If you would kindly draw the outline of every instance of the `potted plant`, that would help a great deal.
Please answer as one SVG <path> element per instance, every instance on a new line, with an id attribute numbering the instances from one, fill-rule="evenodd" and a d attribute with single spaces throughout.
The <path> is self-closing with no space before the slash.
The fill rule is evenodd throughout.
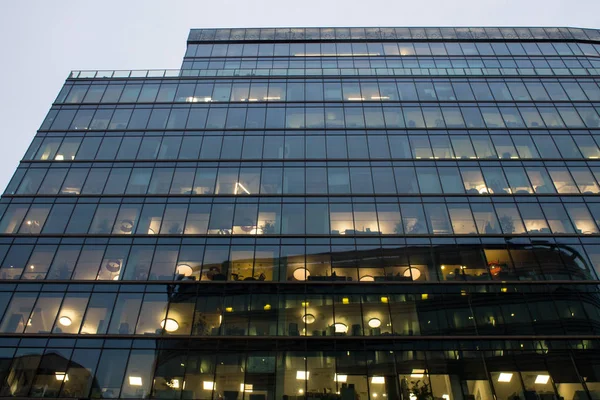
<path id="1" fill-rule="evenodd" d="M 503 233 L 513 233 L 515 230 L 515 226 L 511 218 L 505 215 L 504 215 L 499 218 L 499 222 L 502 229 Z"/>
<path id="2" fill-rule="evenodd" d="M 424 381 L 420 386 L 420 380 L 415 381 L 411 381 L 411 386 L 412 384 L 411 391 L 412 395 L 418 400 L 433 400 L 433 396 L 430 389 L 429 385 Z"/>
<path id="3" fill-rule="evenodd" d="M 275 226 L 273 223 L 269 222 L 265 222 L 265 224 L 260 227 L 262 231 L 263 234 L 271 234 L 275 233 Z"/>

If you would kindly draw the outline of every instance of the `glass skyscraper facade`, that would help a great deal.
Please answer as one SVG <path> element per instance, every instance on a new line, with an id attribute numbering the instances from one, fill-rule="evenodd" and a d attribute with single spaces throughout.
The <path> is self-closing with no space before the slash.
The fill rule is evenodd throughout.
<path id="1" fill-rule="evenodd" d="M 192 29 L 180 70 L 72 71 L 0 200 L 0 397 L 212 399 L 219 400 L 461 400 L 600 399 L 600 391 L 600 69 L 600 30 L 567 28 L 280 28 L 272 29 Z"/>

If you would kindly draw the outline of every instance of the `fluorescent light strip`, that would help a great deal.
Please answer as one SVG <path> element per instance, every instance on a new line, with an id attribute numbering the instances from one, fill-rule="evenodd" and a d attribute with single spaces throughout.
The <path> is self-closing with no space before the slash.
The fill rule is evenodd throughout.
<path id="1" fill-rule="evenodd" d="M 236 183 L 236 187 L 234 193 L 234 194 L 238 194 L 238 192 L 237 188 L 239 187 L 245 192 L 249 195 L 251 194 L 241 183 L 237 182 Z"/>

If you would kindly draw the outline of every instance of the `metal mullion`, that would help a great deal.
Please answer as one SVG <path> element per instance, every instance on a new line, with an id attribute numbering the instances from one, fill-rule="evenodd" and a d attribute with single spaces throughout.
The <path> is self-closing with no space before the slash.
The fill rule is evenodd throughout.
<path id="1" fill-rule="evenodd" d="M 59 306 L 57 310 L 58 310 L 53 323 L 50 329 L 50 333 L 51 333 L 55 330 L 54 329 L 59 321 L 59 316 L 62 309 L 62 307 L 68 294 L 68 292 L 61 292 L 63 293 L 61 301 Z M 87 310 L 87 306 L 86 304 L 86 308 Z"/>
<path id="2" fill-rule="evenodd" d="M 127 349 L 128 353 L 127 357 L 127 361 L 125 362 L 125 366 L 124 373 L 122 377 L 121 383 L 119 387 L 119 395 L 115 397 L 120 398 L 123 390 L 123 385 L 125 384 L 125 380 L 127 376 L 127 371 L 129 364 L 130 359 L 131 361 L 131 354 L 133 350 L 131 347 Z M 105 350 L 107 350 L 105 346 L 102 349 L 102 353 L 100 357 L 100 360 L 102 360 L 102 354 L 103 356 Z"/>
<path id="3" fill-rule="evenodd" d="M 140 335 L 136 333 L 140 320 L 146 297 L 147 294 L 152 294 L 152 293 L 145 292 L 145 291 L 141 293 L 142 295 L 140 306 L 139 306 L 135 325 L 133 328 L 133 335 Z M 118 292 L 119 296 L 122 293 L 126 293 L 124 292 Z M 159 339 L 163 335 L 157 335 Z M 163 328 L 161 328 L 161 332 L 163 332 Z"/>
<path id="4" fill-rule="evenodd" d="M 32 292 L 37 294 L 37 296 L 35 296 L 35 301 L 33 302 L 31 310 L 28 314 L 26 320 L 25 318 L 23 319 L 24 323 L 24 327 L 22 331 L 20 332 L 14 332 L 20 334 L 25 334 L 28 326 L 28 324 L 35 310 L 35 307 L 40 297 L 43 292 L 39 291 L 37 292 Z M 18 292 L 14 292 L 13 296 L 11 300 L 15 299 L 15 293 L 20 293 Z M 25 292 L 20 292 L 23 293 L 27 293 Z"/>

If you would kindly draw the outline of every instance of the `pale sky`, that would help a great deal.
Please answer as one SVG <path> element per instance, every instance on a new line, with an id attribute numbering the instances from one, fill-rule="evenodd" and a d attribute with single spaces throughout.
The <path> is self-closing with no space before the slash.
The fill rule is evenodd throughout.
<path id="1" fill-rule="evenodd" d="M 103 0 L 99 1 L 77 0 L 0 0 L 0 49 L 2 56 L 0 64 L 0 189 L 6 186 L 70 71 L 86 69 L 174 69 L 179 67 L 185 50 L 185 42 L 190 28 L 356 26 L 561 26 L 600 28 L 600 0 L 369 0 L 365 1 L 347 0 L 169 0 Z"/>

